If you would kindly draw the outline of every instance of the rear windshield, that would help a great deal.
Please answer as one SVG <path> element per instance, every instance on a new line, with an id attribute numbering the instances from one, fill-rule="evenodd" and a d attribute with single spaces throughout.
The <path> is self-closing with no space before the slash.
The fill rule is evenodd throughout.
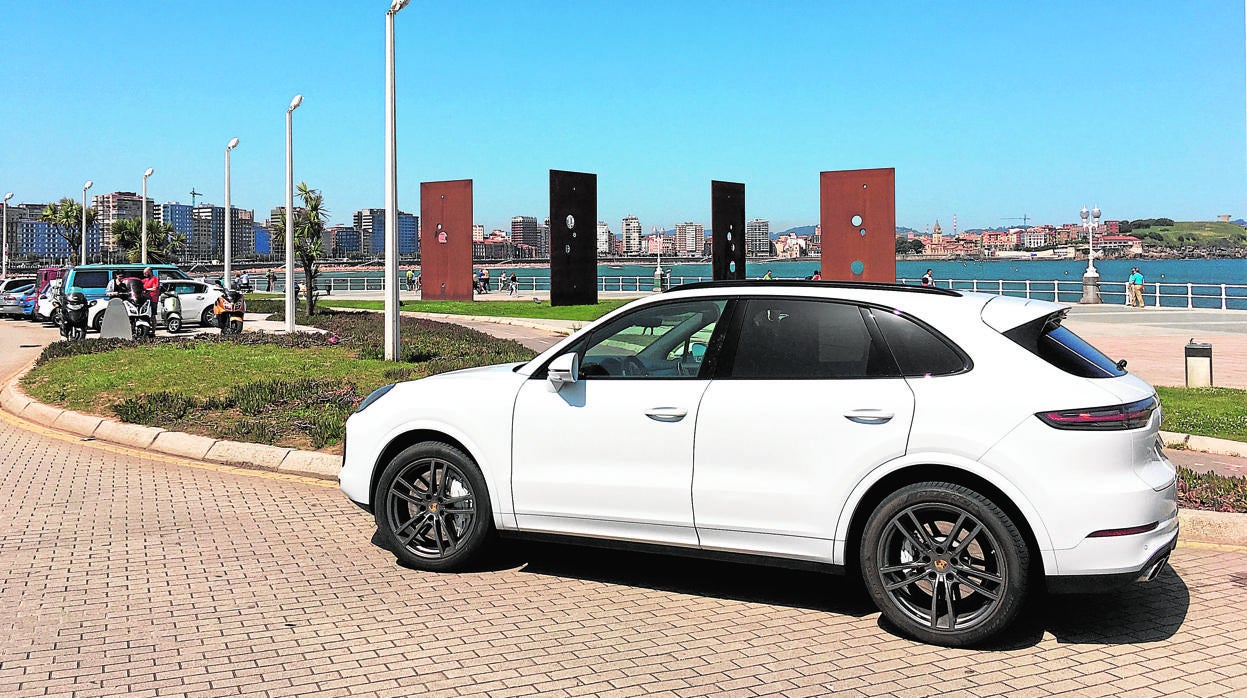
<path id="1" fill-rule="evenodd" d="M 1126 375 L 1126 371 L 1097 349 L 1060 323 L 1064 316 L 1063 312 L 1038 319 L 1005 332 L 1005 336 L 1053 366 L 1073 375 L 1089 378 L 1111 378 Z"/>

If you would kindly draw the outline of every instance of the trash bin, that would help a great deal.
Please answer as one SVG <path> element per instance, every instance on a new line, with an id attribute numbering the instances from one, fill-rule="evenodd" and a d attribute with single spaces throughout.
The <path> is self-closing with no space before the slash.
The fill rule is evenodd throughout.
<path id="1" fill-rule="evenodd" d="M 1212 344 L 1195 342 L 1193 338 L 1185 346 L 1185 371 L 1187 387 L 1211 387 L 1213 383 L 1212 362 Z"/>

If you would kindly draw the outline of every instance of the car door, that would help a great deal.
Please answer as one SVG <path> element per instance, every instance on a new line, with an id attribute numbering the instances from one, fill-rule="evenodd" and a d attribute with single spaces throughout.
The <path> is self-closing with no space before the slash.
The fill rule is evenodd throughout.
<path id="1" fill-rule="evenodd" d="M 556 389 L 540 371 L 519 390 L 514 408 L 512 488 L 514 509 L 520 529 L 692 546 L 697 545 L 691 501 L 694 432 L 701 397 L 708 384 L 703 368 L 709 364 L 705 356 L 727 301 L 698 299 L 646 305 L 603 325 L 572 350 L 580 356 L 580 379 Z"/>
<path id="2" fill-rule="evenodd" d="M 855 304 L 777 297 L 748 300 L 736 313 L 714 380 L 704 394 L 696 428 L 693 488 L 693 506 L 697 531 L 703 548 L 831 561 L 833 535 L 842 503 L 861 477 L 875 466 L 904 454 L 914 409 L 914 397 L 869 318 Z"/>
<path id="3" fill-rule="evenodd" d="M 208 306 L 207 295 L 207 286 L 195 282 L 183 281 L 176 284 L 174 292 L 178 294 L 182 307 L 182 313 L 185 321 L 199 322 L 204 308 Z"/>

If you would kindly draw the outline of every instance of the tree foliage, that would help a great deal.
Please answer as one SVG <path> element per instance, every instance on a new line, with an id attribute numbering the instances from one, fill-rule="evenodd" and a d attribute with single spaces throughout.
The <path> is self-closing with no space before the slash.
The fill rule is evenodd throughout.
<path id="1" fill-rule="evenodd" d="M 82 246 L 82 226 L 83 209 L 80 203 L 68 197 L 64 197 L 59 202 L 46 205 L 40 215 L 40 220 L 52 224 L 56 233 L 69 243 L 71 259 L 81 254 Z M 86 211 L 86 222 L 88 230 L 95 223 L 97 214 L 95 209 L 89 207 Z M 84 264 L 87 260 L 79 259 L 77 264 Z"/>
<path id="2" fill-rule="evenodd" d="M 154 220 L 147 220 L 147 239 L 148 259 L 149 263 L 169 263 L 175 260 L 177 253 L 184 248 L 186 240 L 184 234 L 177 232 L 171 224 Z M 123 219 L 115 221 L 111 227 L 114 245 L 126 251 L 129 262 L 136 263 L 142 261 L 141 219 Z"/>
<path id="3" fill-rule="evenodd" d="M 917 238 L 911 239 L 899 237 L 896 240 L 896 254 L 922 254 L 925 249 L 925 244 Z"/>
<path id="4" fill-rule="evenodd" d="M 316 301 L 314 281 L 319 272 L 317 264 L 322 254 L 322 239 L 329 212 L 324 206 L 323 195 L 320 190 L 312 189 L 304 182 L 300 182 L 297 187 L 297 196 L 302 200 L 303 206 L 294 210 L 293 251 L 303 269 L 305 278 L 304 285 L 307 311 L 309 315 L 315 313 Z M 273 221 L 273 237 L 285 237 L 285 221 L 282 216 Z"/>

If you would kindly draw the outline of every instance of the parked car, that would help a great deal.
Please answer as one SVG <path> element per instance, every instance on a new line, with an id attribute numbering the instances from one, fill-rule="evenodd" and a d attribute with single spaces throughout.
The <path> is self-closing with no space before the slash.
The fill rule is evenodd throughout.
<path id="1" fill-rule="evenodd" d="M 51 322 L 59 326 L 60 322 L 60 313 L 59 300 L 61 293 L 61 279 L 53 278 L 46 283 L 36 300 L 32 319 L 42 322 Z"/>
<path id="2" fill-rule="evenodd" d="M 28 320 L 35 320 L 34 311 L 40 292 L 36 287 L 32 286 L 20 296 L 21 316 Z"/>
<path id="3" fill-rule="evenodd" d="M 383 387 L 370 395 L 347 422 L 341 490 L 374 515 L 380 541 L 406 565 L 425 570 L 457 570 L 479 555 L 493 534 L 654 549 L 684 555 L 730 557 L 859 574 L 876 604 L 896 629 L 916 639 L 949 646 L 976 645 L 1008 627 L 1038 584 L 1053 592 L 1108 591 L 1157 576 L 1177 540 L 1176 475 L 1157 442 L 1161 413 L 1153 388 L 1061 325 L 1068 308 L 1054 303 L 931 288 L 813 281 L 691 284 L 620 308 L 526 363 L 467 369 Z"/>
<path id="4" fill-rule="evenodd" d="M 180 280 L 162 283 L 162 288 L 171 287 L 178 296 L 182 306 L 182 314 L 186 321 L 191 322 L 197 321 L 202 326 L 215 326 L 215 317 L 213 313 L 213 308 L 216 300 L 224 294 L 224 290 L 221 286 L 193 280 Z"/>
<path id="5" fill-rule="evenodd" d="M 0 279 L 0 294 L 10 293 L 19 288 L 29 285 L 34 285 L 36 281 L 35 277 L 11 277 L 13 278 Z"/>
<path id="6" fill-rule="evenodd" d="M 13 288 L 0 295 L 0 316 L 11 317 L 22 317 L 24 314 L 22 306 L 22 300 L 29 291 L 34 287 L 32 282 L 25 285 Z"/>

